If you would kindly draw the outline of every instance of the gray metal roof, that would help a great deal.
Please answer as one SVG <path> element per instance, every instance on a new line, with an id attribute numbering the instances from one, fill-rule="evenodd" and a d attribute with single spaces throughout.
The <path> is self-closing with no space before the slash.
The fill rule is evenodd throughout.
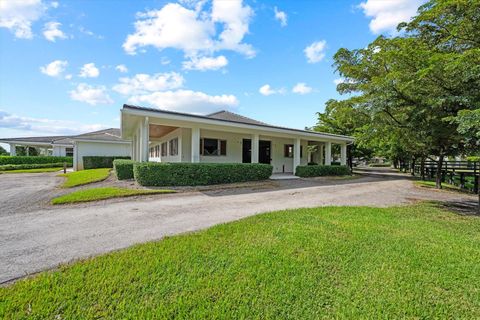
<path id="1" fill-rule="evenodd" d="M 209 114 L 205 116 L 209 118 L 216 119 L 225 120 L 233 122 L 245 123 L 259 125 L 269 125 L 269 124 L 249 118 L 235 113 L 224 110 Z"/>
<path id="2" fill-rule="evenodd" d="M 27 137 L 7 138 L 1 138 L 0 141 L 9 141 L 14 142 L 16 141 L 21 142 L 42 143 L 53 143 L 54 141 L 64 139 L 69 137 L 67 136 L 42 136 L 40 137 Z"/>
<path id="3" fill-rule="evenodd" d="M 120 129 L 116 128 L 110 128 L 102 130 L 87 133 L 71 137 L 72 140 L 82 140 L 103 141 L 116 141 L 121 142 L 126 141 L 121 138 L 121 133 Z"/>

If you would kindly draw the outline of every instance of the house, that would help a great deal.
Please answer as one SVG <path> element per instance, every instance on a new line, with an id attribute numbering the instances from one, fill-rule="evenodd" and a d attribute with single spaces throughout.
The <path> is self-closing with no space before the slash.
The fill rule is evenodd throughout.
<path id="1" fill-rule="evenodd" d="M 74 170 L 83 170 L 83 156 L 130 156 L 131 146 L 131 142 L 121 138 L 120 129 L 116 128 L 108 128 L 110 129 L 101 130 L 73 136 L 50 136 L 36 137 L 14 138 L 8 138 L 0 139 L 0 142 L 6 143 L 10 145 L 11 155 L 15 155 L 16 146 L 34 147 L 38 149 L 41 155 L 62 156 L 69 156 L 73 157 L 73 166 Z"/>
<path id="2" fill-rule="evenodd" d="M 353 137 L 288 128 L 268 124 L 227 111 L 222 111 L 207 115 L 190 114 L 136 106 L 124 105 L 121 111 L 121 134 L 123 139 L 132 140 L 131 149 L 132 159 L 138 161 L 180 162 L 241 163 L 267 163 L 272 165 L 274 173 L 288 172 L 293 174 L 297 165 L 305 165 L 310 161 L 320 164 L 330 165 L 332 161 L 332 144 L 340 145 L 340 164 L 346 164 L 347 158 L 347 145 L 353 142 Z"/>

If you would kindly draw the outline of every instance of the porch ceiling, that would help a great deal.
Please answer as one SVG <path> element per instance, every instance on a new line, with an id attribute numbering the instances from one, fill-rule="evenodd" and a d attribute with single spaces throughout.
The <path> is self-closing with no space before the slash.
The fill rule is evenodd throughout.
<path id="1" fill-rule="evenodd" d="M 160 125 L 150 124 L 149 126 L 150 138 L 160 138 L 164 136 L 178 128 L 179 127 Z"/>

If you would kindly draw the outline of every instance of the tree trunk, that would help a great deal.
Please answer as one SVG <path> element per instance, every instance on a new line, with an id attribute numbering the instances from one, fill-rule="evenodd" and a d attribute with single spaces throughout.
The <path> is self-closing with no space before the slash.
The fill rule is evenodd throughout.
<path id="1" fill-rule="evenodd" d="M 410 167 L 411 171 L 411 175 L 414 176 L 415 174 L 415 166 L 416 158 L 414 157 L 412 157 L 411 168 Z"/>
<path id="2" fill-rule="evenodd" d="M 421 179 L 424 180 L 425 180 L 425 157 L 422 157 L 421 160 L 421 165 L 420 169 Z"/>
<path id="3" fill-rule="evenodd" d="M 436 188 L 438 189 L 442 189 L 442 171 L 444 156 L 443 154 L 439 156 L 439 159 L 437 163 L 436 178 Z"/>

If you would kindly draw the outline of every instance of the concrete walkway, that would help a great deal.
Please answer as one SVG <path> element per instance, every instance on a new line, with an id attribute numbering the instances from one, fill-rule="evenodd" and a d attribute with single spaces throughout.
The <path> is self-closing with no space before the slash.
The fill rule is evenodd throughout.
<path id="1" fill-rule="evenodd" d="M 310 180 L 291 180 L 284 183 L 298 183 L 289 188 L 287 184 L 281 188 L 264 190 L 236 189 L 225 192 L 218 191 L 182 193 L 170 195 L 150 196 L 146 198 L 125 200 L 118 202 L 104 202 L 79 206 L 69 206 L 0 216 L 0 282 L 5 282 L 43 270 L 54 268 L 62 263 L 127 247 L 133 244 L 159 239 L 165 236 L 202 229 L 217 224 L 236 220 L 259 213 L 283 209 L 332 205 L 363 206 L 385 206 L 405 204 L 421 199 L 435 199 L 445 201 L 470 201 L 476 197 L 453 193 L 433 191 L 413 186 L 412 182 L 403 177 L 369 176 L 369 177 L 338 182 L 342 184 L 316 184 Z"/>

